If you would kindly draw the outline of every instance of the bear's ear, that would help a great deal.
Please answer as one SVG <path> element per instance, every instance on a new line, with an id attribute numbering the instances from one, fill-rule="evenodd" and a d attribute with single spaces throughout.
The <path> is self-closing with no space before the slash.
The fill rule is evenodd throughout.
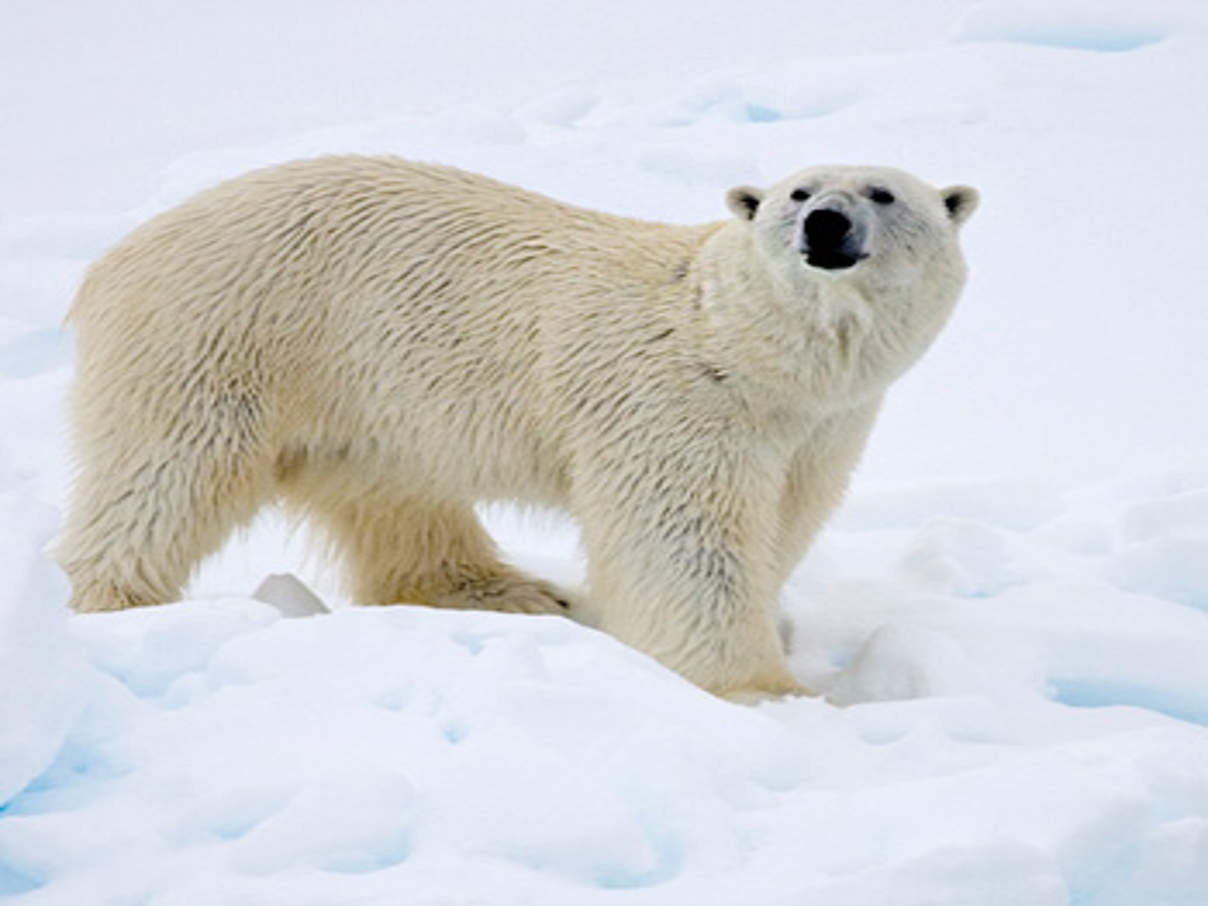
<path id="1" fill-rule="evenodd" d="M 739 186 L 729 190 L 726 195 L 726 203 L 729 210 L 737 217 L 744 220 L 753 220 L 764 194 L 763 190 L 747 186 Z"/>
<path id="2" fill-rule="evenodd" d="M 977 190 L 968 186 L 958 185 L 943 189 L 940 194 L 951 220 L 958 226 L 964 224 L 978 207 L 980 197 Z"/>

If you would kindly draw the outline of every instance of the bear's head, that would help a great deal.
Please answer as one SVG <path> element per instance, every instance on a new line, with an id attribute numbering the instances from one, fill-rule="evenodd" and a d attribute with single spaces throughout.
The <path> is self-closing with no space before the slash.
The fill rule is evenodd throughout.
<path id="1" fill-rule="evenodd" d="M 960 268 L 956 232 L 978 206 L 978 192 L 968 186 L 954 186 L 939 190 L 902 171 L 884 167 L 852 166 L 820 166 L 803 169 L 765 190 L 744 186 L 729 190 L 726 204 L 734 215 L 750 225 L 754 244 L 770 267 L 794 282 L 805 278 L 873 280 L 878 283 L 912 283 L 922 272 L 949 262 Z"/>

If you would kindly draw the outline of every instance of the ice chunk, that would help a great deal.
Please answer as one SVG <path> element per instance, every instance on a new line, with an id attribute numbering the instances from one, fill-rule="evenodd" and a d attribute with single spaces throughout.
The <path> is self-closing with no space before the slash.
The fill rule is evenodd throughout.
<path id="1" fill-rule="evenodd" d="M 314 592 L 292 573 L 268 575 L 252 594 L 253 599 L 269 604 L 278 609 L 285 617 L 302 617 L 331 612 L 330 610 Z"/>

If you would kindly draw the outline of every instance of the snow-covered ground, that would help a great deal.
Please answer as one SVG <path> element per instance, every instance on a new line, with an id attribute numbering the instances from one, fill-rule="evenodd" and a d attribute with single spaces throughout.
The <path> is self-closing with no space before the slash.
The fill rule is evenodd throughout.
<path id="1" fill-rule="evenodd" d="M 833 906 L 1203 906 L 1208 899 L 1208 264 L 1202 208 L 1208 193 L 1208 14 L 1199 3 L 923 0 L 555 3 L 551 0 L 222 4 L 17 2 L 0 11 L 0 121 L 0 414 L 0 896 L 22 906 L 256 904 L 827 904 Z M 826 160 L 900 165 L 936 183 L 971 182 L 984 203 L 964 234 L 973 277 L 955 318 L 930 354 L 892 393 L 848 502 L 785 589 L 797 673 L 823 697 L 743 707 L 716 701 L 607 637 L 561 620 L 400 608 L 344 609 L 329 571 L 270 515 L 201 570 L 185 603 L 123 614 L 67 617 L 65 580 L 40 552 L 55 530 L 69 485 L 61 397 L 71 373 L 70 337 L 59 325 L 84 266 L 131 226 L 201 187 L 259 164 L 328 151 L 386 151 L 462 165 L 585 205 L 684 223 L 723 216 L 723 190 Z M 573 528 L 556 517 L 491 510 L 488 518 L 514 560 L 555 579 L 581 574 Z M 296 571 L 337 607 L 333 614 L 290 619 L 248 595 L 268 572 Z"/>

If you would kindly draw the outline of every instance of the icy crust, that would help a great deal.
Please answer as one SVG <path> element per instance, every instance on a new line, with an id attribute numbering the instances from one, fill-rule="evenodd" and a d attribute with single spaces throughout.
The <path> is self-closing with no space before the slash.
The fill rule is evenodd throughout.
<path id="1" fill-rule="evenodd" d="M 831 902 L 928 904 L 994 901 L 1036 904 L 1154 902 L 1134 894 L 1208 890 L 1201 856 L 1208 841 L 1208 790 L 1203 729 L 1136 709 L 1072 710 L 1037 697 L 1021 703 L 974 695 L 834 707 L 818 700 L 785 701 L 751 709 L 714 700 L 605 636 L 558 619 L 439 612 L 415 608 L 357 609 L 288 621 L 258 602 L 227 599 L 76 619 L 73 631 L 93 664 L 88 705 L 44 775 L 6 805 L 0 825 L 0 876 L 23 903 L 392 902 L 404 891 L 408 902 L 605 902 L 620 888 L 637 902 L 748 902 L 753 884 L 767 903 Z M 893 657 L 883 657 L 873 670 L 894 670 Z"/>
<path id="2" fill-rule="evenodd" d="M 0 838 L 9 872 L 40 884 L 57 881 L 53 902 L 89 890 L 114 896 L 163 895 L 136 867 L 160 863 L 172 880 L 170 902 L 214 901 L 253 890 L 270 874 L 313 889 L 398 892 L 428 876 L 445 884 L 499 872 L 551 890 L 650 886 L 671 880 L 712 850 L 737 858 L 736 840 L 711 838 L 708 827 L 723 827 L 726 810 L 800 784 L 811 768 L 808 753 L 792 732 L 754 712 L 714 701 L 611 639 L 561 620 L 516 620 L 489 614 L 449 614 L 413 608 L 359 609 L 299 620 L 280 620 L 268 605 L 235 600 L 190 603 L 74 622 L 99 674 L 89 713 L 41 780 L 8 804 Z"/>
<path id="3" fill-rule="evenodd" d="M 271 603 L 218 599 L 18 626 L 7 634 L 10 650 L 40 652 L 4 672 L 10 688 L 45 688 L 58 698 L 9 697 L 6 727 L 24 718 L 25 762 L 3 761 L 9 799 L 0 814 L 0 890 L 24 905 L 88 902 L 374 903 L 521 902 L 607 902 L 621 890 L 636 903 L 746 903 L 757 889 L 761 903 L 932 904 L 1000 903 L 1193 906 L 1208 896 L 1208 684 L 1208 621 L 1189 582 L 1140 592 L 1145 574 L 1126 566 L 1138 543 L 1160 551 L 1192 580 L 1199 561 L 1179 558 L 1208 528 L 1208 460 L 1170 465 L 1066 493 L 981 483 L 861 492 L 790 585 L 785 602 L 795 627 L 794 665 L 825 696 L 742 707 L 715 700 L 607 636 L 563 620 L 408 608 L 362 608 L 288 619 Z"/>
<path id="4" fill-rule="evenodd" d="M 1050 486 L 1015 481 L 923 484 L 855 495 L 790 584 L 787 606 L 801 630 L 796 636 L 795 668 L 809 686 L 826 689 L 835 703 L 932 695 L 1037 693 L 1073 706 L 1131 705 L 1208 725 L 1208 506 L 1208 459 L 1186 458 L 1148 468 L 1103 484 L 1059 492 Z"/>

